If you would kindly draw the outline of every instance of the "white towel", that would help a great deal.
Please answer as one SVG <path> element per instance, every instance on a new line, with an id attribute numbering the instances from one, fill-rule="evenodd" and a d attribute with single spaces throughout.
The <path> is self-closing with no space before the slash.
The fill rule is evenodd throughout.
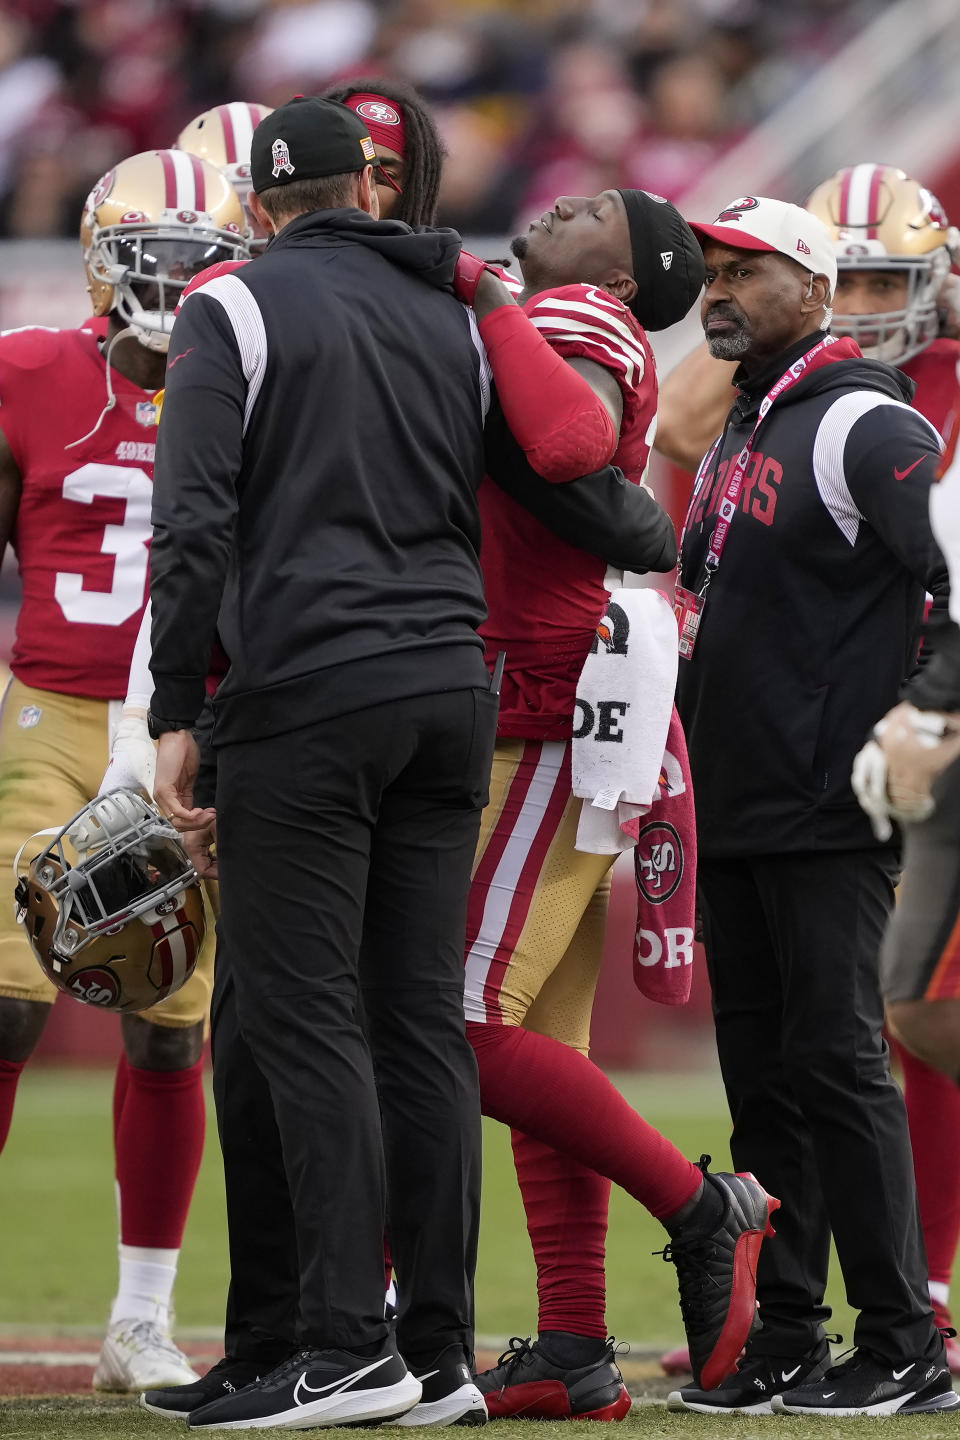
<path id="1" fill-rule="evenodd" d="M 586 660 L 578 684 L 572 748 L 572 793 L 584 800 L 575 847 L 587 853 L 612 854 L 630 848 L 633 842 L 621 827 L 624 822 L 646 812 L 655 798 L 669 729 L 678 669 L 678 633 L 673 609 L 666 597 L 654 589 L 618 589 L 611 594 L 605 615 L 598 626 L 596 644 Z"/>

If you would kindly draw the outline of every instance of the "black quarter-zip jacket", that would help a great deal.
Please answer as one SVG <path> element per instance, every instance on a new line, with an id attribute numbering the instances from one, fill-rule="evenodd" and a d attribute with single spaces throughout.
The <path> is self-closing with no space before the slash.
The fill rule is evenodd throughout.
<path id="1" fill-rule="evenodd" d="M 866 847 L 877 843 L 849 785 L 852 760 L 874 724 L 897 700 L 903 683 L 915 667 L 925 589 L 931 589 L 938 611 L 948 599 L 947 571 L 929 530 L 928 495 L 940 459 L 938 433 L 909 405 L 913 384 L 897 370 L 863 358 L 854 343 L 841 340 L 830 353 L 837 358 L 804 376 L 776 402 L 761 423 L 719 568 L 711 581 L 692 660 L 681 660 L 677 704 L 685 727 L 694 781 L 700 851 L 706 858 Z M 699 592 L 706 574 L 704 562 L 729 467 L 751 435 L 763 398 L 778 378 L 822 337 L 814 333 L 780 356 L 761 374 L 735 377 L 740 392 L 705 475 L 683 539 L 681 584 Z"/>

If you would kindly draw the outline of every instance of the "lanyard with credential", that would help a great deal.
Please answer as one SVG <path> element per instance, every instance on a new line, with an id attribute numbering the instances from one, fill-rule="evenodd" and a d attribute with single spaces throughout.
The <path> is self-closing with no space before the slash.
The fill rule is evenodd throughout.
<path id="1" fill-rule="evenodd" d="M 775 401 L 787 392 L 837 339 L 828 335 L 786 370 L 768 392 L 760 404 L 757 420 L 749 437 L 731 464 L 718 507 L 717 521 L 711 536 L 705 562 L 705 577 L 699 593 L 676 586 L 674 607 L 679 629 L 679 650 L 682 658 L 692 659 L 709 587 L 718 569 L 737 508 L 744 478 L 754 450 L 757 433 Z M 678 576 L 682 575 L 683 547 L 712 461 L 721 443 L 721 436 L 705 455 L 698 470 L 681 535 L 678 560 Z"/>

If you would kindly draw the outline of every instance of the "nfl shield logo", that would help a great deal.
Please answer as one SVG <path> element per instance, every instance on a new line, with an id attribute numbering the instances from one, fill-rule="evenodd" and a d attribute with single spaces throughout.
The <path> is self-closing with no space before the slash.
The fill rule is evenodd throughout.
<path id="1" fill-rule="evenodd" d="M 285 141 L 279 138 L 273 142 L 271 151 L 273 160 L 272 174 L 275 179 L 279 177 L 281 171 L 285 171 L 289 176 L 293 174 L 295 168 L 291 162 L 288 147 Z"/>
<path id="2" fill-rule="evenodd" d="M 136 419 L 138 423 L 145 427 L 153 427 L 157 425 L 159 419 L 158 408 L 156 404 L 152 402 L 141 401 L 136 403 Z"/>
<path id="3" fill-rule="evenodd" d="M 42 708 L 33 705 L 29 705 L 22 708 L 17 722 L 20 727 L 26 729 L 36 727 L 42 715 Z"/>

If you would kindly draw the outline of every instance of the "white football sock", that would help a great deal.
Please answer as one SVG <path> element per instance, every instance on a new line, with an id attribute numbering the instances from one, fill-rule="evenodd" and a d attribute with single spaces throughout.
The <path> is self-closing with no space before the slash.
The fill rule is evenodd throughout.
<path id="1" fill-rule="evenodd" d="M 932 1280 L 928 1280 L 928 1291 L 931 1302 L 937 1303 L 944 1307 L 949 1308 L 949 1299 L 950 1289 L 949 1284 Z"/>
<path id="2" fill-rule="evenodd" d="M 127 1319 L 148 1319 L 169 1330 L 171 1300 L 180 1251 L 176 1249 L 157 1249 L 124 1245 L 119 1244 L 119 1288 L 111 1311 L 110 1324 Z"/>

